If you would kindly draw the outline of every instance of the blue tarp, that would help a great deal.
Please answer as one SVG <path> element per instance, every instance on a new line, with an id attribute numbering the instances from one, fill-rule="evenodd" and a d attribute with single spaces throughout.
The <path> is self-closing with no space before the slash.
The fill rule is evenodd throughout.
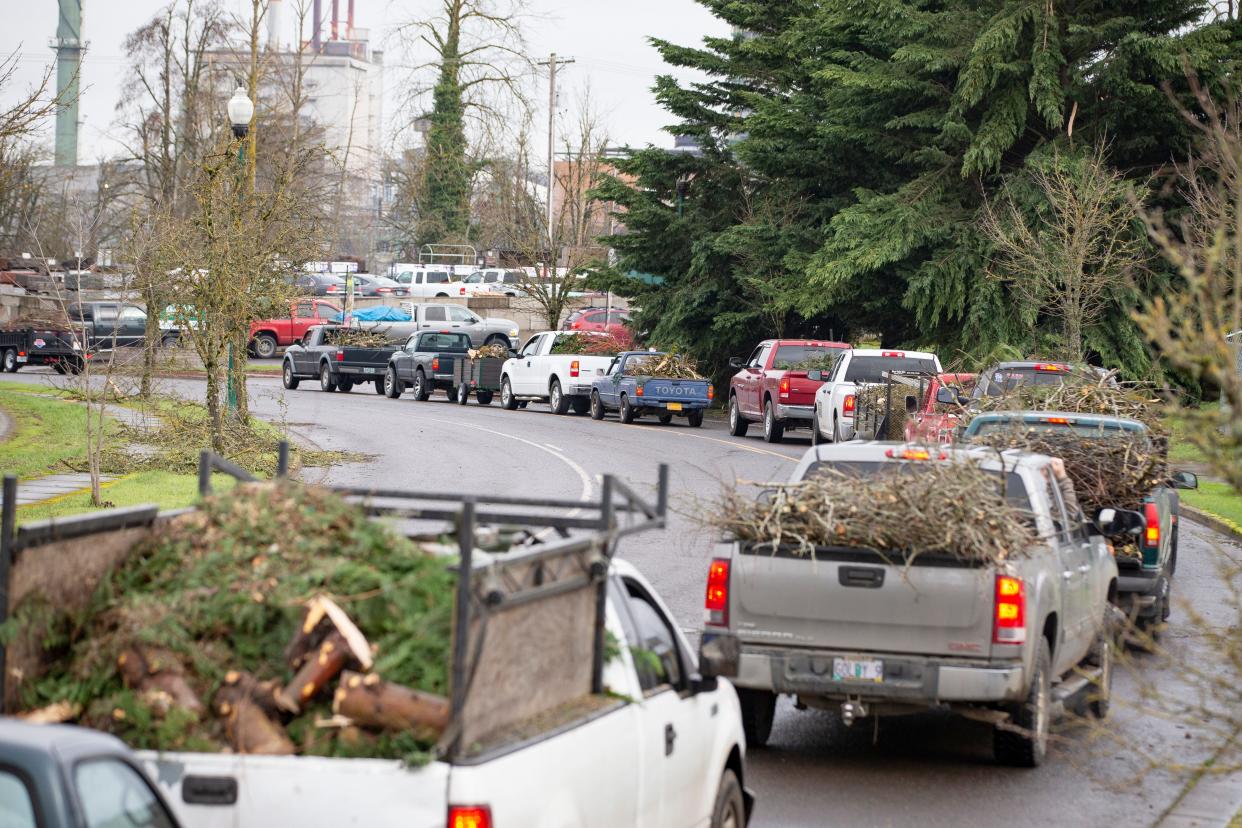
<path id="1" fill-rule="evenodd" d="M 381 305 L 359 309 L 353 311 L 352 318 L 358 321 L 396 322 L 408 322 L 412 321 L 410 314 L 398 308 Z M 337 314 L 336 319 L 337 323 L 343 321 L 343 314 Z"/>

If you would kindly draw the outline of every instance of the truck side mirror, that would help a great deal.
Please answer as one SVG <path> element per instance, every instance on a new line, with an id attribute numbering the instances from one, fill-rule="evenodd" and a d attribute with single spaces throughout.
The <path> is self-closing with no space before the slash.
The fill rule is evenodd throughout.
<path id="1" fill-rule="evenodd" d="M 700 642 L 699 665 L 699 675 L 704 678 L 714 678 L 720 676 L 731 678 L 737 676 L 740 657 L 740 643 L 734 635 L 704 633 Z"/>
<path id="2" fill-rule="evenodd" d="M 1176 471 L 1171 476 L 1171 481 L 1174 488 L 1179 489 L 1198 489 L 1198 479 L 1196 474 L 1188 471 Z"/>
<path id="3" fill-rule="evenodd" d="M 1105 536 L 1136 535 L 1140 533 L 1145 526 L 1145 516 L 1135 511 L 1122 509 L 1104 508 L 1098 514 L 1095 521 L 1096 528 Z"/>
<path id="4" fill-rule="evenodd" d="M 951 388 L 947 386 L 942 386 L 937 389 L 935 400 L 937 403 L 951 405 L 958 404 L 960 401 L 959 395 Z"/>
<path id="5" fill-rule="evenodd" d="M 741 357 L 733 356 L 735 357 L 730 357 L 728 363 L 731 368 L 740 369 L 743 365 L 743 361 Z"/>
<path id="6" fill-rule="evenodd" d="M 816 369 L 807 371 L 807 378 L 811 381 L 819 382 L 824 380 L 823 371 Z"/>

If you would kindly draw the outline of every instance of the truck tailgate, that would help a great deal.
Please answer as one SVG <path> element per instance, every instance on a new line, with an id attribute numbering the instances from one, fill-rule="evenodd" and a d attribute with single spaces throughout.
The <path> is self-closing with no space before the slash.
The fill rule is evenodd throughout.
<path id="1" fill-rule="evenodd" d="M 348 369 L 372 369 L 371 373 L 382 374 L 385 369 L 390 358 L 395 352 L 395 348 L 381 348 L 347 347 L 343 349 L 343 357 L 338 364 Z"/>
<path id="2" fill-rule="evenodd" d="M 735 558 L 731 581 L 730 625 L 743 641 L 858 651 L 895 652 L 930 655 L 987 654 L 991 639 L 992 569 L 974 568 L 929 555 L 907 567 L 898 554 L 889 564 L 878 554 L 864 551 L 820 549 L 813 559 L 783 552 L 745 550 Z"/>
<path id="3" fill-rule="evenodd" d="M 192 753 L 157 753 L 145 750 L 139 754 L 151 777 L 160 787 L 185 828 L 235 828 L 239 826 L 317 825 L 404 828 L 445 825 L 450 766 L 437 761 L 419 768 L 403 767 L 399 761 L 386 760 Z M 211 799 L 235 784 L 236 800 L 230 804 L 193 804 L 186 799 Z"/>
<path id="4" fill-rule="evenodd" d="M 786 371 L 777 381 L 780 404 L 804 406 L 810 406 L 814 405 L 816 393 L 823 384 L 823 380 L 810 380 L 805 371 Z M 787 380 L 788 390 L 784 390 L 784 384 Z"/>
<path id="5" fill-rule="evenodd" d="M 708 380 L 677 379 L 657 378 L 640 382 L 644 396 L 665 400 L 686 400 L 707 402 L 708 398 Z"/>

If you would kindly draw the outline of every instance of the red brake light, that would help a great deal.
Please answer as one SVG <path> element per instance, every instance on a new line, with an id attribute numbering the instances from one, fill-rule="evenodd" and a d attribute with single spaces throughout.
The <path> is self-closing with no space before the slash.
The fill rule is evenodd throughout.
<path id="1" fill-rule="evenodd" d="M 728 598 L 730 563 L 729 559 L 714 558 L 709 567 L 705 600 L 706 618 L 706 623 L 719 626 L 728 626 Z"/>
<path id="2" fill-rule="evenodd" d="M 466 295 L 467 292 L 465 287 L 463 286 L 462 286 L 459 291 L 459 295 Z"/>
<path id="3" fill-rule="evenodd" d="M 847 395 L 844 400 L 843 407 L 843 413 L 847 414 L 851 414 L 855 411 L 856 401 L 855 395 Z"/>
<path id="4" fill-rule="evenodd" d="M 492 822 L 489 806 L 456 806 L 450 805 L 448 810 L 446 828 L 492 828 Z"/>
<path id="5" fill-rule="evenodd" d="M 343 350 L 338 350 L 336 353 L 335 358 L 337 362 L 344 362 L 344 354 Z"/>
<path id="6" fill-rule="evenodd" d="M 1147 547 L 1157 547 L 1160 542 L 1160 534 L 1159 515 L 1157 507 L 1155 503 L 1146 503 L 1144 509 L 1146 523 L 1144 535 L 1144 542 Z"/>
<path id="7" fill-rule="evenodd" d="M 1034 370 L 1042 372 L 1064 372 L 1068 370 L 1068 366 L 1057 364 L 1035 364 Z"/>
<path id="8" fill-rule="evenodd" d="M 881 354 L 882 357 L 894 357 L 903 358 L 906 356 L 905 352 L 899 351 L 883 351 Z"/>
<path id="9" fill-rule="evenodd" d="M 779 393 L 781 397 L 788 397 L 790 390 L 790 380 L 786 377 L 782 377 L 779 384 Z"/>
<path id="10" fill-rule="evenodd" d="M 1062 417 L 1046 417 L 1041 419 L 1042 422 L 1050 424 L 1065 425 L 1071 425 L 1072 421 L 1068 418 Z"/>
<path id="11" fill-rule="evenodd" d="M 438 357 L 434 357 L 432 361 L 431 365 L 433 372 L 439 370 L 439 361 Z"/>
<path id="12" fill-rule="evenodd" d="M 708 397 L 709 401 L 714 399 L 714 385 L 709 384 L 707 389 Z"/>
<path id="13" fill-rule="evenodd" d="M 644 394 L 643 386 L 639 384 L 636 388 L 636 396 L 642 397 Z"/>
<path id="14" fill-rule="evenodd" d="M 1021 644 L 1026 642 L 1025 597 L 1025 589 L 1022 579 L 1005 575 L 996 575 L 994 631 L 993 642 L 999 644 Z"/>
<path id="15" fill-rule="evenodd" d="M 570 377 L 579 377 L 580 373 L 580 360 L 573 360 L 570 365 Z"/>

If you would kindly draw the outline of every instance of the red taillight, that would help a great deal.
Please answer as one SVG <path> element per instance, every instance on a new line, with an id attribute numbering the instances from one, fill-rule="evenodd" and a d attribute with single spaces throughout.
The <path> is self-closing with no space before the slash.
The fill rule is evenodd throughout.
<path id="1" fill-rule="evenodd" d="M 1043 417 L 1040 421 L 1048 424 L 1065 425 L 1071 425 L 1072 421 L 1068 418 L 1062 417 Z"/>
<path id="2" fill-rule="evenodd" d="M 997 574 L 995 592 L 995 610 L 993 642 L 999 644 L 1021 644 L 1026 642 L 1025 596 L 1024 582 L 1019 578 Z"/>
<path id="3" fill-rule="evenodd" d="M 392 289 L 387 287 L 381 287 L 376 289 L 378 293 L 392 293 Z"/>
<path id="4" fill-rule="evenodd" d="M 343 350 L 338 350 L 335 355 L 336 362 L 344 362 L 344 354 Z"/>
<path id="5" fill-rule="evenodd" d="M 641 397 L 644 395 L 643 385 L 638 385 L 636 388 L 636 396 Z"/>
<path id="6" fill-rule="evenodd" d="M 905 352 L 897 351 L 883 351 L 881 355 L 884 357 L 894 357 L 903 358 L 906 356 Z"/>
<path id="7" fill-rule="evenodd" d="M 728 559 L 714 558 L 711 562 L 708 575 L 705 601 L 706 617 L 706 624 L 721 626 L 728 626 L 728 596 L 730 563 Z"/>
<path id="8" fill-rule="evenodd" d="M 707 393 L 709 401 L 714 399 L 714 385 L 709 384 L 707 389 Z"/>
<path id="9" fill-rule="evenodd" d="M 790 390 L 790 380 L 786 377 L 782 377 L 779 384 L 779 393 L 781 397 L 788 397 Z"/>
<path id="10" fill-rule="evenodd" d="M 851 414 L 855 411 L 856 401 L 855 395 L 847 395 L 844 400 L 843 407 L 843 414 Z"/>
<path id="11" fill-rule="evenodd" d="M 1147 547 L 1158 547 L 1160 542 L 1160 530 L 1158 509 L 1155 503 L 1147 503 L 1144 508 L 1145 520 L 1144 542 Z"/>
<path id="12" fill-rule="evenodd" d="M 438 357 L 434 357 L 432 361 L 431 365 L 433 372 L 439 370 L 439 361 Z"/>
<path id="13" fill-rule="evenodd" d="M 570 364 L 570 377 L 579 377 L 580 373 L 580 361 L 574 359 Z"/>
<path id="14" fill-rule="evenodd" d="M 467 294 L 467 291 L 465 287 L 463 287 L 465 286 L 461 287 L 459 291 L 459 295 L 463 295 L 463 296 Z"/>
<path id="15" fill-rule="evenodd" d="M 492 824 L 489 806 L 456 806 L 450 805 L 448 811 L 446 828 L 491 828 Z"/>
<path id="16" fill-rule="evenodd" d="M 574 321 L 570 326 L 572 330 L 581 330 L 582 323 L 579 321 Z"/>

